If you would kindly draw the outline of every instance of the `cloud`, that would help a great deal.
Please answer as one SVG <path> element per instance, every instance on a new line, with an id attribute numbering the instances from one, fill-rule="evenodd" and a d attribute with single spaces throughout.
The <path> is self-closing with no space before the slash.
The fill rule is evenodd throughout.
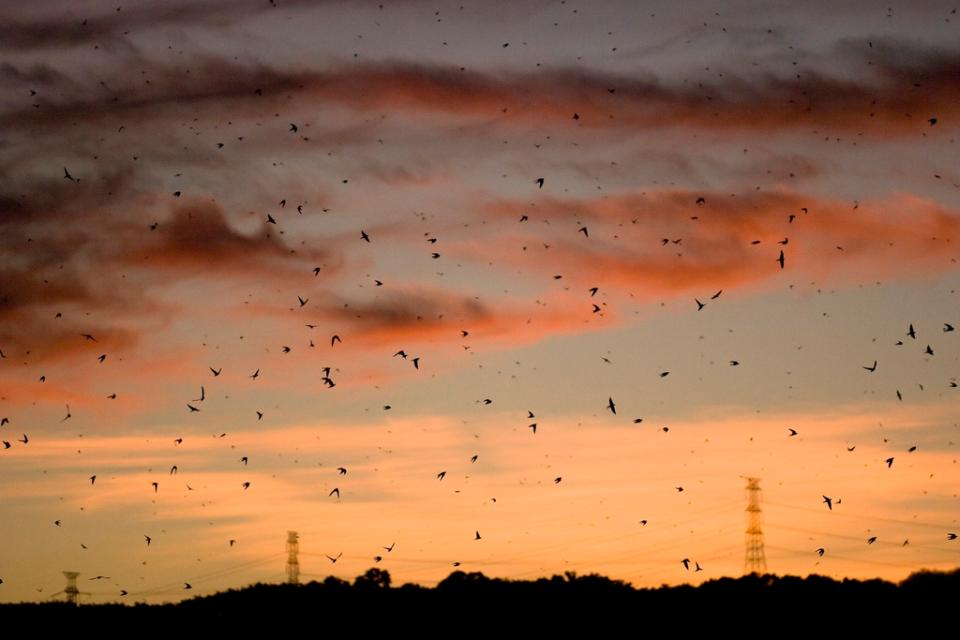
<path id="1" fill-rule="evenodd" d="M 960 72 L 960 52 L 895 42 L 875 51 L 861 41 L 840 43 L 835 49 L 856 71 L 844 76 L 806 68 L 790 77 L 758 72 L 744 76 L 729 71 L 713 82 L 679 83 L 649 73 L 615 74 L 583 68 L 545 68 L 535 73 L 469 71 L 453 66 L 392 61 L 354 65 L 348 69 L 327 59 L 323 67 L 287 69 L 260 64 L 229 61 L 209 56 L 199 58 L 188 68 L 135 59 L 143 74 L 134 79 L 126 67 L 99 87 L 67 88 L 42 100 L 38 108 L 27 105 L 0 114 L 0 122 L 6 125 L 59 127 L 71 121 L 114 121 L 120 114 L 197 114 L 199 109 L 267 114 L 295 93 L 299 104 L 338 106 L 354 110 L 433 114 L 527 126 L 553 121 L 588 128 L 637 130 L 678 127 L 725 131 L 849 131 L 889 135 L 926 131 L 928 118 L 935 115 L 947 127 L 960 112 L 960 88 L 954 80 Z"/>
<path id="2" fill-rule="evenodd" d="M 829 275 L 850 281 L 866 277 L 907 277 L 947 271 L 955 266 L 956 250 L 951 242 L 960 236 L 960 213 L 933 201 L 908 194 L 895 194 L 877 201 L 847 202 L 788 191 L 735 194 L 677 189 L 615 195 L 592 199 L 541 198 L 535 207 L 524 201 L 497 200 L 484 209 L 482 215 L 495 215 L 513 224 L 512 239 L 497 244 L 498 259 L 503 263 L 545 273 L 559 273 L 584 284 L 639 288 L 656 295 L 694 292 L 781 279 L 783 273 L 819 277 Z M 466 244 L 465 253 L 489 255 L 492 249 Z M 776 262 L 781 249 L 785 253 L 786 267 L 782 272 Z M 517 223 L 518 211 L 529 212 L 530 222 Z M 588 240 L 577 230 L 586 225 L 592 235 Z"/>

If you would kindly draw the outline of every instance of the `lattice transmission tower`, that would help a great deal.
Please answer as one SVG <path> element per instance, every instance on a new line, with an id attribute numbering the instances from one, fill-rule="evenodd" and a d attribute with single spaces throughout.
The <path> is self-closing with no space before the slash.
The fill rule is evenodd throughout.
<path id="1" fill-rule="evenodd" d="M 760 478 L 748 478 L 746 489 L 747 505 L 746 509 L 747 517 L 744 570 L 744 574 L 761 574 L 767 571 L 762 528 L 762 519 Z"/>
<path id="2" fill-rule="evenodd" d="M 300 574 L 298 557 L 299 545 L 297 532 L 293 531 L 288 531 L 288 536 L 286 544 L 287 556 L 287 583 L 293 585 L 299 584 L 299 574 Z"/>

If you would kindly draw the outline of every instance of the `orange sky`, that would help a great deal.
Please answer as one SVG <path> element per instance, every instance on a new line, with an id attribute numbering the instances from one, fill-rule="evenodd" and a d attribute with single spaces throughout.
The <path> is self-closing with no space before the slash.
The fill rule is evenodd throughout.
<path id="1" fill-rule="evenodd" d="M 399 582 L 435 583 L 455 568 L 513 578 L 594 571 L 642 585 L 693 582 L 743 572 L 746 476 L 761 477 L 767 568 L 777 573 L 899 578 L 921 568 L 953 568 L 959 560 L 957 443 L 960 177 L 956 172 L 958 18 L 949 4 L 757 6 L 726 2 L 682 9 L 666 2 L 399 3 L 254 2 L 74 3 L 53 0 L 0 11 L 0 418 L 0 542 L 0 601 L 45 600 L 62 587 L 61 570 L 77 570 L 91 601 L 176 599 L 261 580 L 283 580 L 286 531 L 300 532 L 304 579 L 357 576 L 376 562 Z M 703 572 L 684 571 L 683 557 L 699 562 Z"/>

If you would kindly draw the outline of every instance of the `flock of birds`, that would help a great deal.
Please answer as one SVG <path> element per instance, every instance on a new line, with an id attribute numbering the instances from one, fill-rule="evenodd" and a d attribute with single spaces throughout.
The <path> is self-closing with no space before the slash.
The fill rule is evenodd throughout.
<path id="1" fill-rule="evenodd" d="M 770 269 L 788 269 L 789 236 L 785 236 L 769 254 Z M 926 344 L 921 351 L 924 356 L 934 357 L 936 352 L 931 343 L 918 340 L 918 332 L 912 323 L 894 345 L 901 347 L 914 344 Z M 189 397 L 183 401 L 188 416 L 204 411 L 209 381 L 207 377 L 199 386 L 199 397 Z M 407 363 L 417 372 L 425 365 L 424 357 L 404 348 L 398 348 L 390 357 Z M 714 293 L 693 298 L 696 312 L 703 312 L 709 305 L 718 303 L 725 290 L 719 289 Z M 593 301 L 601 289 L 602 284 L 585 290 L 589 313 L 602 314 L 605 308 Z M 4 451 L 18 446 L 29 447 L 33 442 L 26 432 L 17 438 L 0 439 Z M 327 366 L 322 368 L 321 382 L 329 391 L 337 387 L 335 367 Z M 786 214 L 786 225 L 801 224 L 804 217 L 815 214 L 804 207 L 793 213 Z M 612 416 L 620 418 L 625 408 L 609 395 L 604 408 Z M 62 179 L 79 186 L 84 179 L 81 171 L 72 171 L 64 165 Z M 703 568 L 698 560 L 684 557 L 679 561 L 685 571 L 702 572 Z M 16 345 L 4 345 L 8 351 L 0 350 L 0 359 L 25 357 Z M 532 436 L 538 435 L 538 424 L 535 412 L 528 409 L 525 420 Z M 330 334 L 328 342 L 332 350 L 350 338 L 348 332 Z M 356 241 L 372 245 L 376 240 L 373 233 L 361 228 L 356 231 Z M 379 563 L 395 549 L 396 542 L 391 542 L 372 556 L 374 562 Z M 823 494 L 821 503 L 830 511 L 842 504 L 842 500 Z M 683 245 L 684 238 L 663 237 L 659 239 L 660 246 L 666 247 Z M 430 258 L 439 261 L 443 254 L 433 249 L 440 239 L 431 235 L 426 241 L 431 245 Z M 310 303 L 310 297 L 296 292 L 296 308 L 304 310 Z M 95 345 L 100 343 L 93 333 L 82 333 L 77 336 L 78 341 Z M 281 226 L 282 218 L 267 212 L 263 223 L 276 227 Z M 706 197 L 698 197 L 691 203 L 694 210 L 710 208 Z M 882 365 L 875 359 L 871 363 L 860 366 L 868 374 L 875 374 Z M 159 494 L 162 487 L 158 479 L 143 487 L 145 492 Z M 225 372 L 223 366 L 208 366 L 209 375 L 216 380 Z M 261 378 L 261 368 L 257 367 L 249 373 L 242 372 L 254 384 Z M 464 538 L 478 542 L 483 540 L 480 530 L 475 528 L 472 535 L 465 529 Z M 334 500 L 342 500 L 340 484 L 329 490 L 327 497 Z M 591 239 L 589 226 L 582 224 L 574 233 L 583 235 L 584 241 Z M 65 414 L 59 423 L 65 423 L 75 418 L 70 405 L 65 404 Z M 336 477 L 346 480 L 349 471 L 345 465 L 335 467 Z M 234 464 L 247 468 L 251 458 L 248 453 L 237 458 Z M 300 137 L 301 125 L 290 121 L 287 132 Z M 544 177 L 537 177 L 532 181 L 538 191 L 543 189 L 548 180 Z M 14 420 L 7 415 L 0 419 L 0 427 L 15 427 Z M 104 352 L 98 354 L 94 360 L 99 364 L 104 364 L 112 354 Z M 447 470 L 432 471 L 437 482 L 443 482 L 447 475 Z M 325 556 L 332 565 L 343 557 L 343 550 L 335 554 Z M 951 323 L 943 323 L 941 334 L 950 334 L 956 330 Z M 786 427 L 786 438 L 798 437 L 799 431 L 794 427 Z M 153 536 L 144 532 L 142 541 L 147 548 L 151 547 Z M 246 479 L 238 487 L 238 491 L 248 491 L 253 484 Z M 176 476 L 180 469 L 178 464 L 171 464 L 168 476 Z M 469 327 L 459 330 L 460 339 L 466 339 L 471 335 Z M 882 461 L 888 468 L 893 468 L 896 456 L 891 456 Z M 255 412 L 257 422 L 262 421 L 267 413 L 258 408 Z M 91 486 L 96 486 L 98 473 L 91 473 L 88 479 Z M 281 345 L 280 352 L 288 355 L 294 349 L 289 345 Z M 161 230 L 161 223 L 155 222 L 149 225 L 149 232 Z M 644 422 L 644 417 L 635 415 L 630 418 L 634 425 Z M 529 222 L 529 215 L 521 215 L 516 223 L 521 225 Z M 61 528 L 65 520 L 61 517 L 53 521 L 53 527 Z M 323 267 L 315 266 L 309 271 L 317 278 Z M 898 388 L 893 391 L 898 401 L 903 401 L 902 390 Z M 493 404 L 493 398 L 483 398 L 477 401 L 484 405 Z M 184 437 L 173 439 L 173 447 L 183 445 Z M 474 454 L 469 458 L 470 464 L 478 464 L 479 454 Z M 945 535 L 950 542 L 957 539 L 957 533 L 949 532 Z M 815 549 L 816 555 L 822 557 L 826 552 L 825 546 Z M 927 122 L 932 127 L 939 123 L 937 117 L 930 117 Z M 230 548 L 238 544 L 238 539 L 230 538 L 226 542 Z M 194 585 L 184 580 L 182 590 L 192 590 Z M 580 112 L 572 111 L 571 120 L 581 120 Z M 732 359 L 727 362 L 732 367 L 740 366 L 740 360 Z M 280 209 L 285 209 L 288 199 L 284 198 L 278 202 Z M 303 204 L 297 204 L 296 209 L 298 216 L 304 213 Z M 659 378 L 666 378 L 672 372 L 665 370 L 659 372 Z M 180 189 L 172 192 L 172 197 L 179 198 L 184 194 Z M 46 382 L 46 375 L 40 375 L 36 382 L 41 385 Z M 954 378 L 947 382 L 952 389 L 959 385 Z M 563 476 L 552 478 L 555 485 L 562 484 Z M 89 580 L 106 580 L 110 576 L 98 575 Z M 264 90 L 257 87 L 252 93 L 262 97 Z M 306 324 L 308 331 L 318 329 L 318 324 Z M 123 597 L 130 593 L 128 589 L 122 589 L 117 593 Z M 383 280 L 373 279 L 376 287 L 384 286 Z M 918 450 L 915 444 L 905 451 L 909 454 Z M 873 545 L 878 539 L 872 535 L 866 542 Z M 117 400 L 117 393 L 110 393 L 106 399 Z M 308 338 L 307 343 L 312 348 L 316 346 L 313 338 Z M 684 492 L 684 486 L 675 486 L 676 493 Z M 451 561 L 453 567 L 461 567 L 461 561 Z M 229 435 L 224 431 L 215 437 L 224 438 Z M 854 452 L 856 445 L 846 447 L 848 452 Z M 761 244 L 761 240 L 752 240 L 751 245 Z M 557 274 L 552 277 L 558 281 L 564 276 Z M 225 143 L 217 142 L 217 149 L 223 148 Z M 669 432 L 669 426 L 661 426 L 662 431 Z M 639 521 L 644 527 L 649 522 L 645 519 Z M 187 491 L 194 491 L 193 487 L 187 484 Z M 57 312 L 56 319 L 62 318 L 62 313 Z M 598 399 L 598 409 L 601 405 L 603 399 Z M 384 410 L 389 410 L 391 405 L 384 405 Z M 87 544 L 80 543 L 84 550 Z"/>

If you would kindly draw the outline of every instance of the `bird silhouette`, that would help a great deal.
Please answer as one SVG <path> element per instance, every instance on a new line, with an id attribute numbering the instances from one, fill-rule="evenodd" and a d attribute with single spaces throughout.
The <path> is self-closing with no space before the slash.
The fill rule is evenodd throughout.
<path id="1" fill-rule="evenodd" d="M 685 558 L 681 560 L 681 564 L 684 566 L 685 570 L 689 570 L 689 565 L 691 561 L 687 558 Z"/>
<path id="2" fill-rule="evenodd" d="M 611 411 L 612 414 L 616 415 L 616 405 L 611 396 L 608 400 L 607 408 Z"/>
<path id="3" fill-rule="evenodd" d="M 537 183 L 539 188 L 542 189 L 544 185 L 545 179 L 541 177 L 542 178 L 538 178 L 533 182 Z"/>
<path id="4" fill-rule="evenodd" d="M 481 538 L 481 534 L 480 536 L 478 529 L 476 532 L 475 530 L 475 535 L 474 540 L 480 540 Z"/>
<path id="5" fill-rule="evenodd" d="M 332 562 L 330 563 L 336 563 L 340 558 L 343 555 L 341 550 L 341 552 L 336 555 L 338 556 L 334 556 L 326 555 L 324 556 Z"/>
<path id="6" fill-rule="evenodd" d="M 832 500 L 829 496 L 823 495 L 823 503 L 827 505 L 829 510 L 832 510 Z"/>
<path id="7" fill-rule="evenodd" d="M 340 498 L 340 492 L 339 488 L 335 488 L 328 493 L 328 497 L 332 496 L 335 494 L 338 499 Z"/>
<path id="8" fill-rule="evenodd" d="M 821 548 L 823 547 L 816 549 L 816 552 L 820 558 L 821 557 L 823 556 L 825 552 L 825 548 Z"/>
<path id="9" fill-rule="evenodd" d="M 863 366 L 862 368 L 870 372 L 875 372 L 877 368 L 877 361 L 875 360 L 872 366 Z"/>
<path id="10" fill-rule="evenodd" d="M 73 177 L 70 173 L 66 167 L 63 168 L 64 174 L 63 178 L 67 179 L 72 182 L 76 183 L 79 181 Z"/>

